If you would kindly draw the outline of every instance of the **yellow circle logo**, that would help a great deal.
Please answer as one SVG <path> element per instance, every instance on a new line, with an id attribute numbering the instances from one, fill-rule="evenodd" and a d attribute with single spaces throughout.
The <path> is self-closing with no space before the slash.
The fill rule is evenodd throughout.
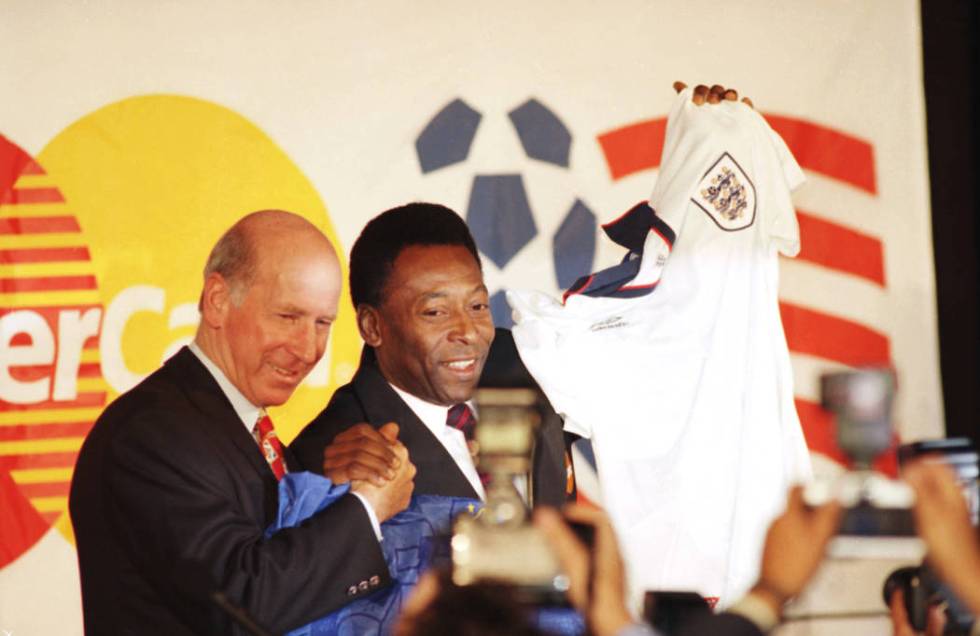
<path id="1" fill-rule="evenodd" d="M 0 233 L 0 250 L 47 250 L 53 254 L 86 254 L 89 258 L 43 263 L 0 263 L 12 272 L 0 274 L 0 279 L 61 279 L 61 288 L 0 287 L 0 346 L 6 354 L 0 365 L 0 498 L 6 511 L 7 492 L 29 500 L 32 510 L 70 536 L 66 510 L 71 469 L 83 438 L 105 404 L 136 384 L 192 338 L 199 318 L 197 310 L 205 258 L 218 237 L 239 217 L 257 209 L 280 208 L 300 214 L 321 228 L 343 254 L 321 198 L 305 176 L 267 135 L 239 114 L 202 100 L 166 94 L 125 99 L 85 116 L 54 138 L 16 181 L 14 191 L 43 187 L 60 193 L 61 202 L 18 204 L 17 218 L 73 218 L 78 230 L 67 234 L 61 226 L 44 234 Z M 282 439 L 289 440 L 322 408 L 332 391 L 351 377 L 360 349 L 350 302 L 343 298 L 327 353 L 286 405 L 272 412 Z M 0 231 L 14 214 L 0 206 Z M 35 456 L 35 465 L 13 464 L 16 457 Z M 0 567 L 3 563 L 5 536 L 0 532 Z"/>

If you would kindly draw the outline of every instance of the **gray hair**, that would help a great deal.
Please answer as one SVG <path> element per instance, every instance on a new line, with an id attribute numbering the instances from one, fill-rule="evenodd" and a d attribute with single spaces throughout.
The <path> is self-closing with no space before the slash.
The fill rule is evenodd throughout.
<path id="1" fill-rule="evenodd" d="M 210 253 L 203 272 L 205 280 L 213 273 L 218 273 L 228 282 L 230 289 L 230 296 L 234 306 L 239 306 L 243 301 L 256 273 L 256 259 L 255 250 L 247 231 L 242 223 L 236 223 L 218 240 Z"/>

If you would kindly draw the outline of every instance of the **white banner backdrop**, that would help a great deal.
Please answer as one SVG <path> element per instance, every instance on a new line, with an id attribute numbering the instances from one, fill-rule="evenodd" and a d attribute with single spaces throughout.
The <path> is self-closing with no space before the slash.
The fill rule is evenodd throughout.
<path id="1" fill-rule="evenodd" d="M 416 199 L 439 201 L 466 215 L 478 236 L 491 293 L 506 285 L 552 290 L 578 274 L 614 263 L 621 256 L 596 227 L 650 194 L 673 80 L 731 85 L 748 95 L 786 139 L 810 180 L 796 195 L 803 245 L 799 259 L 783 262 L 780 299 L 796 377 L 797 404 L 813 451 L 835 460 L 830 422 L 816 407 L 818 373 L 868 363 L 893 363 L 899 374 L 897 421 L 902 440 L 943 435 L 917 2 L 892 0 L 803 2 L 747 1 L 722 5 L 705 0 L 676 3 L 625 0 L 616 2 L 502 2 L 466 7 L 445 3 L 214 2 L 210 3 L 2 3 L 0 11 L 0 85 L 6 87 L 0 105 L 0 171 L 21 158 L 0 197 L 0 321 L 0 419 L 0 629 L 15 635 L 82 633 L 77 574 L 65 507 L 72 458 L 101 406 L 155 366 L 162 356 L 193 333 L 197 278 L 207 247 L 232 219 L 259 206 L 294 204 L 324 221 L 346 252 L 368 218 L 389 207 Z M 329 363 L 308 384 L 283 433 L 288 440 L 350 373 L 358 343 L 351 321 L 336 333 Z M 82 234 L 86 257 L 63 271 L 41 261 L 68 248 L 70 231 Z M 71 364 L 44 358 L 36 338 L 49 332 L 60 357 L 70 339 L 82 354 Z M 138 311 L 166 315 L 144 360 Z M 92 307 L 76 314 L 72 341 L 42 308 Z M 264 173 L 270 181 L 261 192 L 243 194 Z M 180 283 L 153 280 L 160 269 Z M 186 229 L 220 215 L 198 233 Z M 39 217 L 55 225 L 29 230 Z"/>

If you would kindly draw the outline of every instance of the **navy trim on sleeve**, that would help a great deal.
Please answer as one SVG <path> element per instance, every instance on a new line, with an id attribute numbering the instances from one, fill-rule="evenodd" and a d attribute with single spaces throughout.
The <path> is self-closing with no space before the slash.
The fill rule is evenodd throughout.
<path id="1" fill-rule="evenodd" d="M 655 232 L 664 240 L 670 250 L 676 239 L 675 233 L 665 221 L 658 217 L 652 207 L 646 202 L 640 202 L 616 219 L 601 226 L 610 239 L 629 250 L 620 264 L 605 269 L 577 279 L 563 295 L 563 304 L 571 296 L 582 294 L 594 297 L 634 298 L 648 294 L 657 286 L 658 281 L 645 285 L 629 285 L 639 272 L 646 238 L 650 232 Z"/>

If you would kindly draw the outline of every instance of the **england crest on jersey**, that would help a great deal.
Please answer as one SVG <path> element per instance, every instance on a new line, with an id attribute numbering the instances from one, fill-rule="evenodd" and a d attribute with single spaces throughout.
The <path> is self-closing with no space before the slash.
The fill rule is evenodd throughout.
<path id="1" fill-rule="evenodd" d="M 736 161 L 729 153 L 725 152 L 709 169 L 702 178 L 692 199 L 723 231 L 736 231 L 748 227 L 753 223 L 756 210 L 756 194 L 754 185 Z"/>

